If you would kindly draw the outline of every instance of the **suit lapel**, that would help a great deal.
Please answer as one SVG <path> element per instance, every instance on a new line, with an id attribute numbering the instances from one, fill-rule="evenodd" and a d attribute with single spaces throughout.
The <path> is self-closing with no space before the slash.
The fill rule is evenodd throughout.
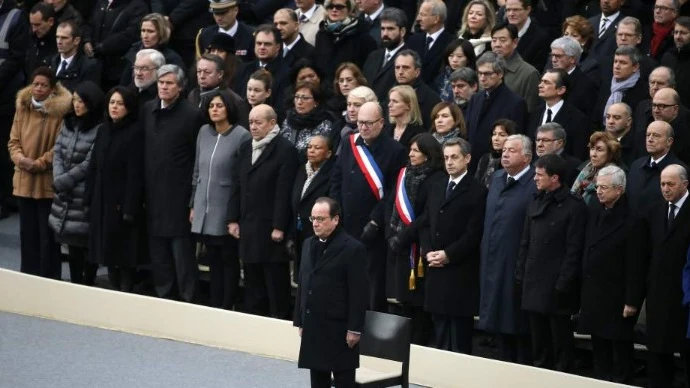
<path id="1" fill-rule="evenodd" d="M 451 194 L 448 198 L 445 198 L 445 189 L 443 193 L 445 199 L 444 200 L 441 207 L 442 208 L 453 201 L 457 198 L 463 193 L 467 191 L 469 187 L 470 181 L 472 178 L 468 173 L 456 186 L 453 190 Z M 443 189 L 447 187 L 448 184 L 447 180 Z"/>
<path id="2" fill-rule="evenodd" d="M 342 231 L 337 231 L 332 237 L 332 241 L 330 241 L 325 249 L 321 258 L 313 267 L 312 273 L 315 273 L 321 269 L 336 256 L 340 250 L 340 246 L 341 235 Z M 314 237 L 314 246 L 311 247 L 315 250 L 316 237 Z"/>
<path id="3" fill-rule="evenodd" d="M 275 143 L 276 139 L 274 138 L 266 147 L 254 164 L 250 166 L 250 171 L 254 170 L 256 168 L 260 165 L 269 157 L 273 150 L 275 146 Z M 252 151 L 251 144 L 250 145 L 250 156 Z M 251 160 L 250 158 L 250 162 L 251 164 Z"/>
<path id="4" fill-rule="evenodd" d="M 683 205 L 678 212 L 670 229 L 667 230 L 665 238 L 667 239 L 678 229 L 678 225 L 684 225 L 686 228 L 689 223 L 690 213 L 690 204 L 687 203 L 689 199 L 686 199 L 686 201 Z M 666 206 L 666 211 L 664 214 L 664 221 L 668 220 L 668 206 Z"/>
<path id="5" fill-rule="evenodd" d="M 623 219 L 618 219 L 614 224 L 607 228 L 603 232 L 599 229 L 599 233 L 594 234 L 591 241 L 590 246 L 596 245 L 600 241 L 605 240 L 608 236 L 619 230 L 625 223 Z"/>

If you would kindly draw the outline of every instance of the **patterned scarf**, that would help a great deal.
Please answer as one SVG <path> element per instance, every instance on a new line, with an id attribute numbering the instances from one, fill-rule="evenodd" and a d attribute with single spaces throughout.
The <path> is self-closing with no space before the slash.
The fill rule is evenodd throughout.
<path id="1" fill-rule="evenodd" d="M 313 179 L 320 170 L 321 165 L 320 167 L 315 170 L 313 168 L 310 162 L 306 162 L 306 170 L 307 178 L 303 186 L 301 195 L 300 199 L 302 199 L 303 198 L 306 191 L 311 183 Z"/>
<path id="2" fill-rule="evenodd" d="M 272 130 L 263 138 L 259 140 L 252 140 L 252 166 L 256 162 L 266 147 L 279 133 L 280 129 L 277 123 Z"/>
<path id="3" fill-rule="evenodd" d="M 418 195 L 419 188 L 422 182 L 434 171 L 434 167 L 431 166 L 429 162 L 422 163 L 421 165 L 413 166 L 408 162 L 405 178 L 405 188 L 411 204 L 414 208 L 415 201 Z M 405 226 L 396 210 L 393 210 L 390 222 L 391 229 L 396 233 L 398 233 L 403 230 Z"/>

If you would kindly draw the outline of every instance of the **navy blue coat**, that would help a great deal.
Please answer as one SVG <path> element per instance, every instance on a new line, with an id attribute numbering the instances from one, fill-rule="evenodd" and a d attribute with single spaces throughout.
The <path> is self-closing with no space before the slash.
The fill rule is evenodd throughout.
<path id="1" fill-rule="evenodd" d="M 355 159 L 349 138 L 343 138 L 341 152 L 334 167 L 331 183 L 330 196 L 341 204 L 343 212 L 342 223 L 345 230 L 352 236 L 356 238 L 360 238 L 364 226 L 371 220 L 381 227 L 384 225 L 385 201 L 388 196 L 394 195 L 396 181 L 399 170 L 407 164 L 407 151 L 401 144 L 390 137 L 381 134 L 368 148 L 384 177 L 383 181 L 384 193 L 382 200 L 377 200 L 364 175 L 360 169 Z M 357 142 L 363 142 L 360 136 Z"/>
<path id="2" fill-rule="evenodd" d="M 493 174 L 488 193 L 481 246 L 479 328 L 488 332 L 510 334 L 523 333 L 527 331 L 526 320 L 515 301 L 515 270 L 522 232 L 527 208 L 537 190 L 533 180 L 535 168 L 531 167 L 514 185 L 506 189 L 507 174 L 505 170 L 498 170 Z"/>
<path id="3" fill-rule="evenodd" d="M 489 106 L 485 113 L 481 114 L 483 104 L 485 97 L 485 93 L 477 93 L 471 97 L 466 113 L 465 118 L 468 129 L 468 138 L 471 144 L 472 150 L 472 160 L 470 166 L 470 173 L 474 174 L 478 162 L 482 155 L 491 151 L 491 143 L 492 127 L 494 122 L 499 119 L 509 119 L 515 121 L 518 126 L 518 133 L 524 133 L 528 119 L 526 103 L 524 99 L 512 91 L 503 82 L 490 93 Z"/>
<path id="4" fill-rule="evenodd" d="M 254 38 L 251 30 L 243 22 L 239 21 L 238 29 L 234 37 L 233 37 L 235 45 L 235 55 L 244 62 L 248 62 L 254 60 L 255 56 L 254 49 Z M 218 33 L 219 28 L 216 24 L 206 27 L 199 31 L 196 40 L 196 49 L 199 54 L 203 54 L 207 48 L 216 33 Z"/>

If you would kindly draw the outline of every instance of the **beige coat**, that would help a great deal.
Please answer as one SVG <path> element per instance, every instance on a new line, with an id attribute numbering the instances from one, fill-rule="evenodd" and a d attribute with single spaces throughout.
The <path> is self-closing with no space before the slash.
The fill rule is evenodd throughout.
<path id="1" fill-rule="evenodd" d="M 31 98 L 31 85 L 17 92 L 16 111 L 8 145 L 9 152 L 11 159 L 15 165 L 15 171 L 13 179 L 13 192 L 14 196 L 38 199 L 53 198 L 52 179 L 52 169 L 53 149 L 57 135 L 62 123 L 63 116 L 71 110 L 71 93 L 59 84 L 55 88 L 52 95 L 44 102 L 44 113 L 32 107 Z M 29 171 L 19 168 L 19 162 L 24 156 L 37 161 Z"/>

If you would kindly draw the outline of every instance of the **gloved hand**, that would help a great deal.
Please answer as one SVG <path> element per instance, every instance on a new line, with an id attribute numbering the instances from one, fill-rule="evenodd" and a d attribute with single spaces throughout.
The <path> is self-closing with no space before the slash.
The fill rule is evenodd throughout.
<path id="1" fill-rule="evenodd" d="M 399 238 L 396 234 L 388 239 L 388 245 L 392 252 L 397 253 L 401 253 L 404 251 Z"/>
<path id="2" fill-rule="evenodd" d="M 377 225 L 370 221 L 370 222 L 366 224 L 361 235 L 360 240 L 365 244 L 369 245 L 376 241 L 376 239 L 378 236 L 380 229 Z"/>

